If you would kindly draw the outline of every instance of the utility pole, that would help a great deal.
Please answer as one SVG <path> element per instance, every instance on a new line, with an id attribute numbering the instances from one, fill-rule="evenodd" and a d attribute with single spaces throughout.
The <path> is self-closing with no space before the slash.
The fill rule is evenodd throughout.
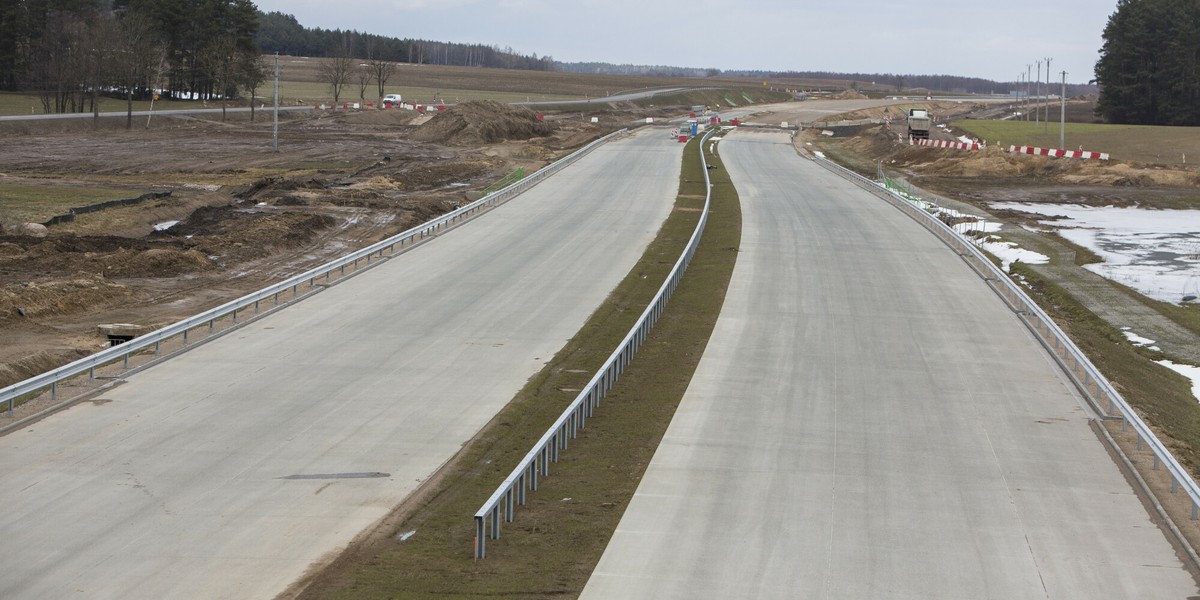
<path id="1" fill-rule="evenodd" d="M 1060 116 L 1060 149 L 1065 150 L 1065 108 L 1066 104 L 1065 93 L 1065 80 L 1067 73 L 1064 69 L 1062 72 L 1062 84 Z"/>
<path id="2" fill-rule="evenodd" d="M 1030 82 L 1032 74 L 1032 70 L 1033 64 L 1027 64 L 1027 70 L 1025 78 L 1026 96 L 1026 108 L 1024 117 L 1027 122 L 1028 119 L 1028 110 L 1030 98 Z"/>
<path id="3" fill-rule="evenodd" d="M 1037 68 L 1037 78 L 1035 81 L 1035 102 L 1034 106 L 1035 116 L 1035 125 L 1040 122 L 1041 114 L 1040 100 L 1041 92 L 1041 68 L 1042 60 L 1036 60 Z"/>
<path id="4" fill-rule="evenodd" d="M 1046 95 L 1048 98 L 1051 82 L 1051 74 L 1050 67 L 1052 58 L 1046 57 L 1046 74 L 1047 78 L 1046 83 Z M 1048 134 L 1049 105 L 1047 102 L 1044 124 L 1044 134 Z"/>
<path id="5" fill-rule="evenodd" d="M 279 79 L 280 75 L 279 66 L 279 55 L 276 51 L 274 62 L 274 98 L 273 117 L 274 121 L 273 126 L 273 152 L 279 152 L 279 108 L 280 98 Z"/>

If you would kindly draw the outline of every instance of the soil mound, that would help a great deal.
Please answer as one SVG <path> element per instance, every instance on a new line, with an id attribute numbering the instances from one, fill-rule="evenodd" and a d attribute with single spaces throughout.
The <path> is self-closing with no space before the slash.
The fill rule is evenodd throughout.
<path id="1" fill-rule="evenodd" d="M 859 99 L 867 99 L 867 96 L 853 89 L 849 89 L 833 95 L 829 98 L 838 100 Z"/>
<path id="2" fill-rule="evenodd" d="M 9 363 L 0 363 L 0 387 L 5 387 L 35 376 L 91 354 L 85 349 L 71 349 L 56 351 L 42 351 L 31 354 Z"/>
<path id="3" fill-rule="evenodd" d="M 529 110 L 492 101 L 472 101 L 457 105 L 439 114 L 427 123 L 420 126 L 412 133 L 411 138 L 420 141 L 457 146 L 466 146 L 495 143 L 507 140 L 526 140 L 536 137 L 550 136 L 553 132 L 553 127 L 537 119 L 535 114 Z"/>
<path id="4" fill-rule="evenodd" d="M 37 281 L 20 284 L 11 284 L 0 287 L 0 321 L 15 318 L 70 314 L 101 306 L 112 306 L 131 297 L 133 292 L 128 288 L 112 282 L 99 275 L 84 274 L 74 278 Z"/>

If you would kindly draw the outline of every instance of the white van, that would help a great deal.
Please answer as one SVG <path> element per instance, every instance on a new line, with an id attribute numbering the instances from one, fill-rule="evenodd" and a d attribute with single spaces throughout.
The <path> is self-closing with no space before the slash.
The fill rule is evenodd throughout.
<path id="1" fill-rule="evenodd" d="M 399 105 L 402 99 L 400 94 L 389 94 L 384 96 L 382 100 L 383 104 Z"/>

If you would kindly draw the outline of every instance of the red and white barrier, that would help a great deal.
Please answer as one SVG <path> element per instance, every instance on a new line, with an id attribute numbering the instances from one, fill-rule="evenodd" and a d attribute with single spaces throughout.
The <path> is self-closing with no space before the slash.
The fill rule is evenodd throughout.
<path id="1" fill-rule="evenodd" d="M 1045 156 L 1063 158 L 1074 158 L 1104 160 L 1110 160 L 1109 154 L 1105 153 L 1082 151 L 1070 151 L 1058 149 L 1042 148 L 1023 146 L 1010 146 L 1009 152 L 1041 156 Z"/>
<path id="2" fill-rule="evenodd" d="M 974 151 L 984 148 L 982 144 L 926 139 L 916 139 L 912 141 L 916 145 L 931 147 L 952 149 Z"/>

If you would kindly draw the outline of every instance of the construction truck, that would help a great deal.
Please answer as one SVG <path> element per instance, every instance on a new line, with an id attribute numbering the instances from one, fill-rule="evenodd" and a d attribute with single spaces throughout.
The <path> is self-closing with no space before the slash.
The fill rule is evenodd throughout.
<path id="1" fill-rule="evenodd" d="M 932 124 L 932 118 L 927 109 L 919 108 L 913 108 L 908 111 L 907 123 L 908 121 L 908 134 L 910 138 L 921 139 L 928 139 Z"/>

